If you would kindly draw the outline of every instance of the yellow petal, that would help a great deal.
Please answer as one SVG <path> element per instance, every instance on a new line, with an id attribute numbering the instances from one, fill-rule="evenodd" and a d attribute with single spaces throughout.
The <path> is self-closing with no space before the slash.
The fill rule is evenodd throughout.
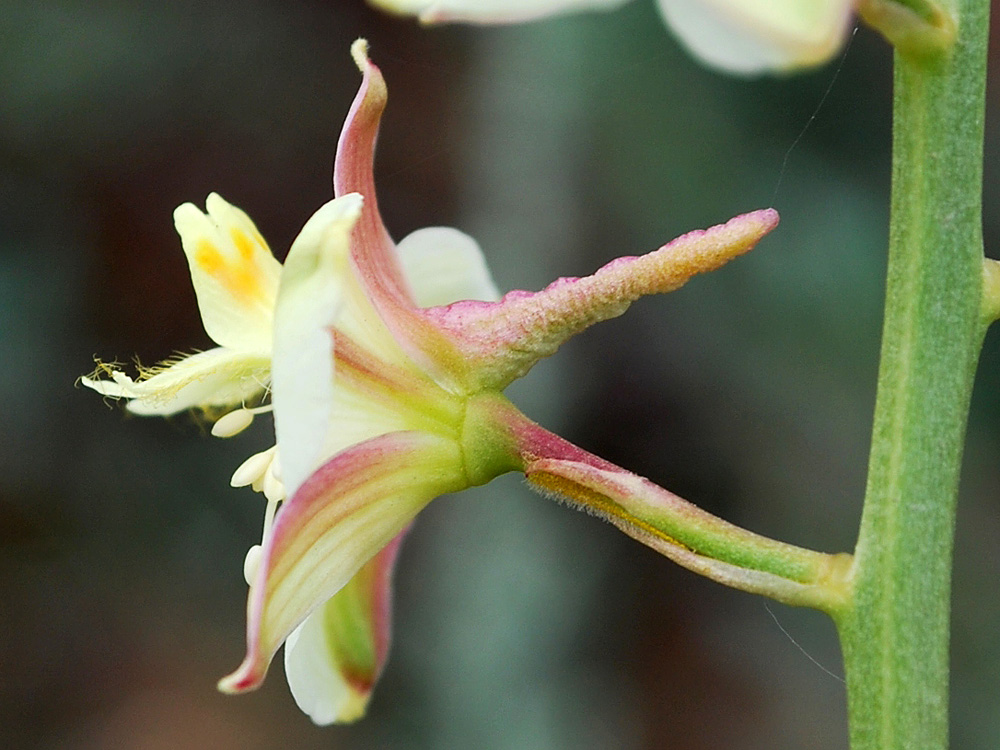
<path id="1" fill-rule="evenodd" d="M 220 346 L 241 350 L 267 351 L 270 346 L 273 312 L 281 268 L 251 220 L 240 210 L 213 193 L 206 199 L 207 215 L 190 203 L 183 204 L 174 211 L 174 221 L 187 257 L 206 333 Z"/>

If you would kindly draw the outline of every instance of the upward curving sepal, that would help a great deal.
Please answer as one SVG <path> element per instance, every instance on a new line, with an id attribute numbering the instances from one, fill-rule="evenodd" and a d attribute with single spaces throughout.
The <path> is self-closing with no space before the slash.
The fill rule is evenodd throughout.
<path id="1" fill-rule="evenodd" d="M 354 192 L 361 194 L 365 201 L 360 218 L 355 227 L 353 256 L 365 283 L 398 302 L 411 300 L 395 254 L 395 246 L 380 216 L 376 197 L 373 170 L 375 149 L 381 117 L 387 102 L 387 87 L 380 71 L 367 57 L 367 40 L 357 39 L 351 47 L 352 56 L 363 76 L 362 83 L 350 109 L 338 142 L 333 179 L 334 192 L 337 197 Z"/>
<path id="2" fill-rule="evenodd" d="M 763 209 L 739 216 L 724 224 L 685 234 L 657 250 L 642 256 L 617 258 L 588 277 L 560 279 L 538 293 L 513 291 L 497 303 L 466 301 L 422 311 L 434 323 L 452 334 L 481 387 L 501 389 L 528 371 L 538 360 L 555 352 L 562 343 L 593 324 L 621 315 L 638 297 L 675 290 L 696 274 L 713 270 L 753 248 L 759 240 L 777 225 L 779 218 L 775 209 Z"/>
<path id="3" fill-rule="evenodd" d="M 367 41 L 358 38 L 351 47 L 352 55 L 363 76 L 362 83 L 350 110 L 339 140 L 334 170 L 334 190 L 337 197 L 355 191 L 364 197 L 364 207 L 352 233 L 351 260 L 357 277 L 366 290 L 369 301 L 406 353 L 442 383 L 454 383 L 462 379 L 464 367 L 461 358 L 445 335 L 417 312 L 412 291 L 404 278 L 396 248 L 381 218 L 376 200 L 373 173 L 374 153 L 381 116 L 387 101 L 387 89 L 380 71 L 367 57 Z"/>

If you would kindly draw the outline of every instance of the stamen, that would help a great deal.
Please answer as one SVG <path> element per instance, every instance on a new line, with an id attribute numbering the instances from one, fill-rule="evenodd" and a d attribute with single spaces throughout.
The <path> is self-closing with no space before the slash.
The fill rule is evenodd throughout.
<path id="1" fill-rule="evenodd" d="M 262 545 L 252 545 L 249 549 L 246 555 L 243 568 L 244 576 L 247 584 L 252 586 L 260 566 L 260 561 L 262 554 Z"/>
<path id="2" fill-rule="evenodd" d="M 216 437 L 225 438 L 232 437 L 246 429 L 252 422 L 255 414 L 252 410 L 240 408 L 221 417 L 216 421 L 211 430 L 211 434 Z"/>
<path id="3" fill-rule="evenodd" d="M 231 486 L 238 487 L 254 484 L 254 489 L 258 489 L 257 484 L 262 482 L 265 473 L 270 465 L 275 448 L 275 446 L 265 451 L 253 455 L 241 464 L 234 473 L 231 479 Z"/>
<path id="4" fill-rule="evenodd" d="M 271 502 L 269 501 L 265 511 L 265 515 L 262 536 L 262 541 L 266 541 L 267 538 L 270 532 L 277 509 L 278 503 L 277 501 Z"/>
<path id="5" fill-rule="evenodd" d="M 276 503 L 282 501 L 285 497 L 285 490 L 283 484 L 274 475 L 269 466 L 263 477 L 262 490 L 265 496 L 270 503 Z"/>

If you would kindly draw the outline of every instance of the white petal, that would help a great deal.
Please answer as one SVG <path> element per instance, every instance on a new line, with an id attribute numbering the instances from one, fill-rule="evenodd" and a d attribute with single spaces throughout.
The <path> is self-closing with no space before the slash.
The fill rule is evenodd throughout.
<path id="1" fill-rule="evenodd" d="M 297 705 L 318 725 L 328 725 L 338 721 L 350 721 L 358 717 L 364 710 L 364 703 L 353 689 L 346 683 L 335 662 L 327 645 L 327 637 L 323 624 L 325 610 L 322 606 L 306 618 L 288 637 L 285 643 L 284 659 L 287 682 Z"/>
<path id="2" fill-rule="evenodd" d="M 430 227 L 413 232 L 398 244 L 399 257 L 405 278 L 410 285 L 416 304 L 421 307 L 441 306 L 468 299 L 494 301 L 500 296 L 491 276 L 478 243 L 470 236 L 456 229 L 445 227 Z"/>
<path id="3" fill-rule="evenodd" d="M 370 0 L 373 5 L 394 13 L 419 16 L 423 22 L 465 21 L 475 23 L 508 23 L 524 21 L 570 11 L 611 9 L 621 5 L 628 0 Z"/>
<path id="4" fill-rule="evenodd" d="M 329 458 L 351 446 L 361 443 L 372 438 L 392 432 L 422 428 L 406 419 L 409 415 L 400 408 L 400 404 L 396 401 L 368 393 L 361 393 L 338 382 L 333 399 L 331 413 L 331 425 L 328 429 L 322 444 L 322 458 Z"/>
<path id="5" fill-rule="evenodd" d="M 336 329 L 356 342 L 362 343 L 365 349 L 389 363 L 402 364 L 411 362 L 393 336 L 374 306 L 366 288 L 360 280 L 356 265 L 352 263 L 343 280 L 342 296 L 342 304 L 336 315 Z"/>
<path id="6" fill-rule="evenodd" d="M 135 381 L 118 371 L 112 372 L 113 381 L 82 378 L 82 384 L 104 395 L 115 398 L 129 398 L 128 410 L 139 415 L 169 415 L 192 408 L 238 404 L 251 399 L 267 386 L 270 360 L 266 354 L 236 352 L 223 348 L 217 348 L 185 357 L 164 367 L 150 377 Z"/>
<path id="7" fill-rule="evenodd" d="M 282 474 L 289 497 L 317 466 L 330 420 L 333 398 L 333 343 L 331 328 L 342 305 L 345 281 L 349 271 L 350 233 L 361 211 L 362 199 L 359 194 L 348 194 L 326 204 L 308 221 L 291 247 L 283 269 L 275 314 L 272 373 L 275 428 L 282 455 Z"/>
<path id="8" fill-rule="evenodd" d="M 659 7 L 668 24 L 693 55 L 709 65 L 734 73 L 755 74 L 822 63 L 836 53 L 846 35 L 854 4 L 853 0 L 658 0 Z"/>
<path id="9" fill-rule="evenodd" d="M 206 199 L 207 215 L 189 202 L 180 206 L 174 211 L 174 221 L 187 257 L 205 330 L 216 343 L 229 348 L 249 350 L 266 350 L 270 346 L 272 317 L 281 266 L 273 256 L 255 226 L 245 213 L 213 193 Z"/>

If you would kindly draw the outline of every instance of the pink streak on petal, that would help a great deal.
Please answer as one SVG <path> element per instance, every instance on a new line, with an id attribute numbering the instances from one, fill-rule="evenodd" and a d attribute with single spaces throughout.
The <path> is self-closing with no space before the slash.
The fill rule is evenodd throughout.
<path id="1" fill-rule="evenodd" d="M 352 53 L 363 76 L 362 83 L 350 109 L 338 142 L 333 179 L 335 197 L 357 191 L 364 197 L 364 206 L 353 233 L 352 254 L 359 272 L 367 285 L 374 286 L 380 295 L 386 295 L 401 303 L 412 304 L 395 253 L 395 246 L 381 218 L 378 208 L 373 171 L 375 149 L 381 116 L 387 103 L 387 88 L 380 71 L 367 57 L 367 44 L 359 39 L 352 47 Z"/>
<path id="2" fill-rule="evenodd" d="M 269 665 L 280 644 L 310 612 L 334 595 L 369 559 L 384 548 L 397 546 L 400 533 L 424 505 L 436 496 L 463 488 L 459 449 L 452 441 L 424 433 L 400 432 L 383 435 L 342 451 L 315 472 L 280 510 L 262 554 L 261 567 L 248 599 L 247 654 L 239 669 L 218 683 L 224 692 L 240 692 L 256 688 L 262 683 Z M 374 593 L 383 613 L 382 658 L 388 650 L 389 582 L 395 549 L 386 554 L 384 582 Z M 355 535 L 342 538 L 345 528 L 351 528 Z M 327 552 L 315 553 L 324 546 Z"/>
<path id="3" fill-rule="evenodd" d="M 369 691 L 381 674 L 386 662 L 391 643 L 392 629 L 392 595 L 394 574 L 400 548 L 403 540 L 409 531 L 408 526 L 379 552 L 376 558 L 378 567 L 376 582 L 371 591 L 373 620 L 375 640 L 376 668 L 367 687 Z"/>
<path id="4" fill-rule="evenodd" d="M 357 191 L 365 198 L 362 213 L 352 232 L 351 255 L 353 266 L 380 316 L 404 350 L 422 366 L 445 382 L 452 382 L 461 377 L 458 358 L 437 326 L 417 311 L 396 254 L 396 249 L 379 213 L 374 182 L 373 167 L 376 142 L 381 116 L 387 101 L 387 87 L 379 69 L 367 59 L 367 42 L 358 39 L 352 46 L 352 54 L 363 76 L 362 83 L 350 110 L 339 139 L 333 177 L 335 196 Z"/>
<path id="5" fill-rule="evenodd" d="M 262 658 L 258 650 L 254 646 L 253 651 L 248 647 L 248 653 L 242 664 L 236 671 L 219 681 L 217 687 L 221 692 L 229 694 L 237 694 L 257 689 L 263 681 L 266 674 L 268 663 Z"/>

